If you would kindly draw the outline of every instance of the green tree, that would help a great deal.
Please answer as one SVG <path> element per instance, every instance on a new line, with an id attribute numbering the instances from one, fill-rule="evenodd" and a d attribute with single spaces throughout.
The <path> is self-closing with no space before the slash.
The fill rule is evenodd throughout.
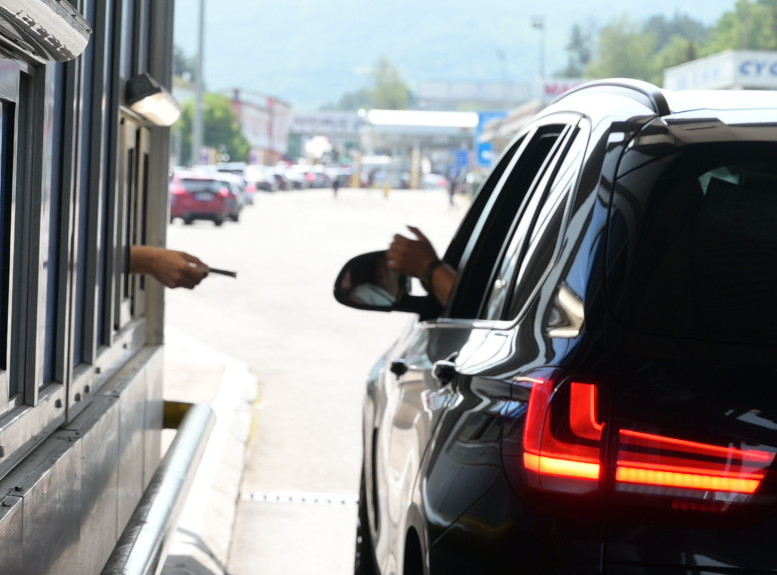
<path id="1" fill-rule="evenodd" d="M 173 60 L 173 70 L 174 76 L 182 77 L 188 81 L 194 80 L 195 64 L 194 59 L 186 56 L 179 46 L 174 47 Z"/>
<path id="2" fill-rule="evenodd" d="M 203 142 L 204 146 L 218 150 L 229 155 L 231 161 L 248 161 L 251 147 L 241 130 L 237 117 L 233 110 L 231 100 L 225 95 L 213 93 L 206 93 L 204 97 L 204 108 L 203 119 L 204 127 Z M 180 139 L 181 147 L 181 161 L 186 165 L 192 164 L 193 125 L 195 103 L 191 100 L 183 104 L 181 117 L 174 127 L 175 137 Z"/>
<path id="3" fill-rule="evenodd" d="M 739 0 L 734 10 L 725 13 L 713 28 L 709 40 L 703 47 L 703 54 L 707 55 L 731 49 L 777 50 L 777 2 L 773 0 L 760 0 L 753 2 L 746 0 Z"/>
<path id="4" fill-rule="evenodd" d="M 658 44 L 657 35 L 653 32 L 644 32 L 638 25 L 624 17 L 614 21 L 605 27 L 600 35 L 595 58 L 590 61 L 587 70 L 587 76 L 594 78 L 621 77 L 626 77 L 651 81 L 660 80 L 662 71 L 654 57 Z"/>
<path id="5" fill-rule="evenodd" d="M 705 25 L 698 21 L 693 19 L 686 15 L 677 13 L 672 19 L 668 19 L 661 15 L 652 17 L 647 20 L 642 28 L 642 32 L 655 34 L 657 41 L 657 51 L 662 51 L 671 44 L 678 45 L 678 40 L 682 39 L 686 40 L 686 45 L 691 44 L 696 45 L 704 40 L 709 34 L 709 29 Z"/>
<path id="6" fill-rule="evenodd" d="M 399 109 L 410 109 L 414 102 L 414 97 L 408 86 L 402 78 L 399 70 L 385 58 L 381 58 L 373 67 L 372 76 L 372 85 L 368 87 L 363 87 L 356 91 L 344 94 L 339 100 L 337 104 L 324 106 L 322 110 L 336 110 L 353 111 L 362 108 Z"/>
<path id="7" fill-rule="evenodd" d="M 700 56 L 699 52 L 698 45 L 693 39 L 675 35 L 670 38 L 668 42 L 660 51 L 656 56 L 659 71 L 662 75 L 665 69 L 696 59 Z M 654 78 L 653 81 L 660 84 L 663 78 Z"/>
<path id="8" fill-rule="evenodd" d="M 400 72 L 385 58 L 381 58 L 373 69 L 373 107 L 383 109 L 409 109 L 412 101 L 411 91 L 402 78 Z"/>
<path id="9" fill-rule="evenodd" d="M 584 74 L 592 56 L 593 45 L 593 39 L 595 34 L 593 24 L 590 25 L 588 29 L 584 29 L 581 25 L 576 24 L 572 27 L 569 40 L 566 46 L 566 50 L 568 55 L 568 61 L 567 65 L 558 75 L 569 78 L 582 77 Z"/>

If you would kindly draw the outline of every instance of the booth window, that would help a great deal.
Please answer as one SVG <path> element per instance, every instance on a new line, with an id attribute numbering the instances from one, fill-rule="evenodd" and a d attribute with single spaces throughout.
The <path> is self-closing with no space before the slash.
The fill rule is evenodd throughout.
<path id="1" fill-rule="evenodd" d="M 6 372 L 8 368 L 9 338 L 10 282 L 9 284 L 11 261 L 11 234 L 12 230 L 11 221 L 12 207 L 11 176 L 13 164 L 13 153 L 12 148 L 14 132 L 13 126 L 14 106 L 6 102 L 0 102 L 0 372 Z"/>

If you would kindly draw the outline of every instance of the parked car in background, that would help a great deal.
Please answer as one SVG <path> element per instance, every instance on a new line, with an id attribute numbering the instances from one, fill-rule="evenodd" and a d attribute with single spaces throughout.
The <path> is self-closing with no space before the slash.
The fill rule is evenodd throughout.
<path id="1" fill-rule="evenodd" d="M 422 188 L 434 190 L 447 189 L 449 184 L 448 179 L 443 175 L 435 173 L 427 173 L 422 175 Z"/>
<path id="2" fill-rule="evenodd" d="M 222 185 L 226 191 L 227 195 L 229 210 L 228 217 L 233 221 L 238 222 L 244 206 L 249 205 L 248 194 L 246 187 L 246 181 L 242 175 L 226 172 L 217 172 L 214 176 Z"/>
<path id="3" fill-rule="evenodd" d="M 286 169 L 279 167 L 273 167 L 270 169 L 270 173 L 275 180 L 276 184 L 276 189 L 281 191 L 285 191 L 291 189 L 290 183 L 286 176 Z"/>
<path id="4" fill-rule="evenodd" d="M 777 526 L 777 309 L 777 93 L 762 91 L 668 92 L 640 81 L 612 80 L 588 83 L 565 93 L 526 125 L 505 150 L 476 196 L 442 259 L 456 271 L 456 283 L 444 306 L 433 296 L 416 293 L 405 278 L 386 283 L 385 251 L 358 256 L 344 266 L 333 287 L 338 302 L 358 309 L 413 312 L 410 324 L 369 373 L 363 408 L 363 451 L 356 545 L 356 574 L 492 575 L 518 573 L 560 575 L 748 575 L 777 572 L 777 547 L 771 543 Z M 354 296 L 382 282 L 385 303 L 369 305 Z"/>
<path id="5" fill-rule="evenodd" d="M 228 162 L 216 164 L 215 170 L 220 173 L 227 173 L 239 176 L 242 180 L 240 183 L 241 189 L 242 205 L 253 205 L 254 201 L 254 194 L 257 189 L 257 185 L 253 178 L 251 177 L 249 167 L 245 162 Z"/>
<path id="6" fill-rule="evenodd" d="M 340 188 L 345 187 L 350 187 L 353 170 L 349 167 L 345 166 L 328 166 L 324 168 L 329 182 L 328 186 L 332 186 L 336 181 Z"/>
<path id="7" fill-rule="evenodd" d="M 182 219 L 185 224 L 190 224 L 199 219 L 211 220 L 219 227 L 233 212 L 233 200 L 228 186 L 224 184 L 223 180 L 215 175 L 205 174 L 201 172 L 176 170 L 171 177 L 169 184 L 170 204 L 170 222 L 178 218 Z"/>
<path id="8" fill-rule="evenodd" d="M 279 189 L 277 181 L 273 175 L 271 167 L 262 165 L 251 165 L 246 168 L 245 176 L 248 181 L 252 182 L 255 187 L 256 191 L 273 192 Z"/>
<path id="9" fill-rule="evenodd" d="M 307 177 L 307 168 L 299 166 L 297 164 L 288 166 L 284 174 L 286 179 L 289 184 L 289 189 L 293 189 L 297 190 L 310 188 L 310 184 Z"/>
<path id="10" fill-rule="evenodd" d="M 308 187 L 313 188 L 321 188 L 328 187 L 330 183 L 329 177 L 322 166 L 309 166 L 306 171 L 305 176 L 308 182 Z"/>

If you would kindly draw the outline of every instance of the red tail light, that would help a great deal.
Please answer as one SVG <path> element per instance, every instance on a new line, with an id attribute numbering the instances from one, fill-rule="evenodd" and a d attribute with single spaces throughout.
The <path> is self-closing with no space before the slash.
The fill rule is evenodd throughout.
<path id="1" fill-rule="evenodd" d="M 656 488 L 663 488 L 668 494 L 676 490 L 691 490 L 690 495 L 709 498 L 710 492 L 750 494 L 755 493 L 765 476 L 765 469 L 770 466 L 775 454 L 762 450 L 727 447 L 689 441 L 625 429 L 620 429 L 619 436 L 616 475 L 616 488 L 624 490 L 656 492 Z"/>
<path id="2" fill-rule="evenodd" d="M 599 389 L 596 384 L 573 381 L 560 384 L 549 379 L 533 380 L 523 437 L 523 460 L 529 486 L 542 491 L 579 494 L 591 493 L 606 485 L 614 485 L 616 491 L 655 496 L 670 496 L 675 498 L 673 508 L 691 510 L 720 510 L 715 501 L 744 503 L 757 492 L 775 456 L 775 450 L 698 442 L 671 436 L 625 428 L 609 431 L 610 440 L 617 439 L 614 446 L 615 459 L 614 472 L 606 464 L 605 440 L 608 433 L 599 411 Z"/>
<path id="3" fill-rule="evenodd" d="M 175 186 L 171 186 L 171 193 L 175 195 L 181 195 L 185 193 L 186 191 L 184 186 L 182 185 L 173 185 Z"/>
<path id="4" fill-rule="evenodd" d="M 597 489 L 601 470 L 603 424 L 598 421 L 597 387 L 592 384 L 573 382 L 568 389 L 555 390 L 553 381 L 537 381 L 532 390 L 524 432 L 524 464 L 527 470 L 530 484 L 539 489 L 572 493 L 587 493 Z M 556 398 L 556 393 L 563 397 Z"/>
<path id="5" fill-rule="evenodd" d="M 230 196 L 230 192 L 228 188 L 226 187 L 222 187 L 219 192 L 221 196 L 226 197 Z"/>

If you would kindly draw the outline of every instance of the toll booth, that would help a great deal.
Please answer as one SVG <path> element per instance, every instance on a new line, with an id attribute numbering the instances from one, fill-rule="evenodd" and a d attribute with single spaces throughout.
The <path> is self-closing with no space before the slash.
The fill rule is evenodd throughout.
<path id="1" fill-rule="evenodd" d="M 0 554 L 3 573 L 45 575 L 146 572 L 123 569 L 141 553 L 146 558 L 134 564 L 157 565 L 176 514 L 165 512 L 163 522 L 148 521 L 148 509 L 172 509 L 184 488 L 164 489 L 171 472 L 179 475 L 181 487 L 196 465 L 198 447 L 185 454 L 178 445 L 162 455 L 161 434 L 167 423 L 162 393 L 163 291 L 161 285 L 130 273 L 131 246 L 138 244 L 164 245 L 168 210 L 169 127 L 181 111 L 169 92 L 172 70 L 173 3 L 142 0 L 1 0 L 0 5 Z M 180 417 L 178 432 L 198 438 L 191 445 L 202 446 L 211 416 L 199 408 Z M 186 454 L 184 465 L 167 466 L 168 456 Z M 150 525 L 156 531 L 142 548 Z M 168 501 L 160 503 L 154 496 L 165 493 Z"/>

